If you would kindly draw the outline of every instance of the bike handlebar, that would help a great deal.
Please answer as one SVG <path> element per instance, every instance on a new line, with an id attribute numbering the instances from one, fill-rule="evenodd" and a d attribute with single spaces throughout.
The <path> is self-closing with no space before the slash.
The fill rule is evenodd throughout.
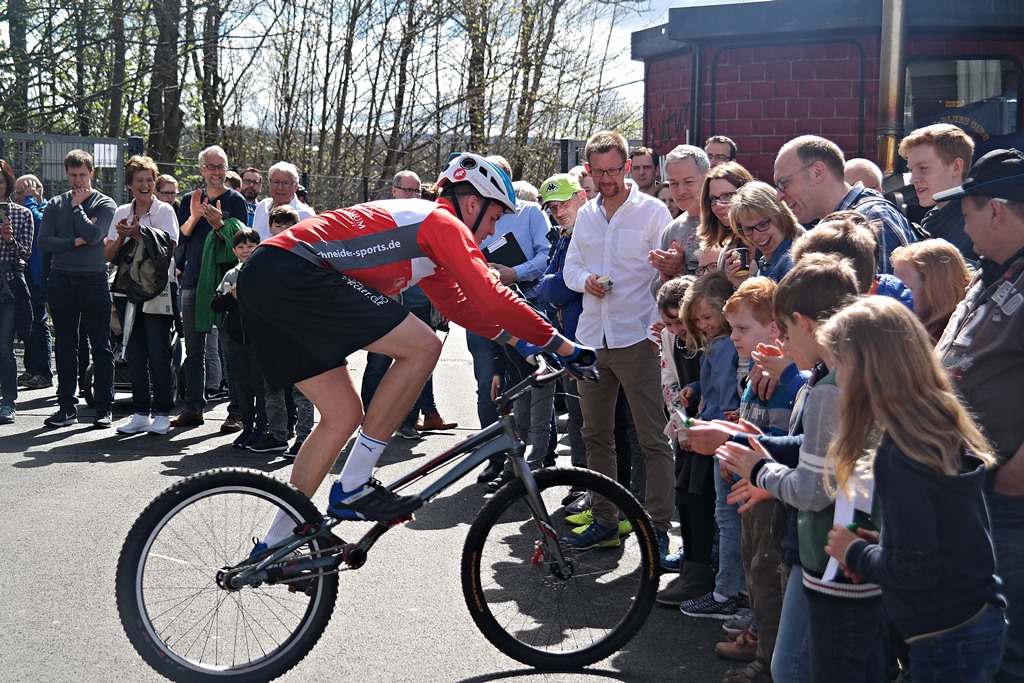
<path id="1" fill-rule="evenodd" d="M 496 398 L 494 402 L 500 415 L 506 415 L 511 412 L 510 407 L 514 400 L 533 388 L 540 388 L 570 373 L 559 357 L 542 351 L 532 356 L 537 365 L 537 369 L 531 374 Z M 584 378 L 593 381 L 597 381 L 597 376 Z"/>

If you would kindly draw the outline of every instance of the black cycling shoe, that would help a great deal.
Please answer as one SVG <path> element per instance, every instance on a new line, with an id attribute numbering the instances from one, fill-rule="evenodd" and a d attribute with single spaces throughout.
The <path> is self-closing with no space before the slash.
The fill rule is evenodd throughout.
<path id="1" fill-rule="evenodd" d="M 328 514 L 338 519 L 379 521 L 388 521 L 409 515 L 421 506 L 423 501 L 418 496 L 402 496 L 392 492 L 375 479 L 370 479 L 367 483 L 350 492 L 344 491 L 340 481 L 336 481 L 331 488 L 329 499 Z"/>
<path id="2" fill-rule="evenodd" d="M 498 477 L 502 473 L 504 466 L 504 462 L 495 461 L 491 460 L 482 472 L 478 475 L 477 480 L 478 483 L 486 483 L 491 481 Z"/>

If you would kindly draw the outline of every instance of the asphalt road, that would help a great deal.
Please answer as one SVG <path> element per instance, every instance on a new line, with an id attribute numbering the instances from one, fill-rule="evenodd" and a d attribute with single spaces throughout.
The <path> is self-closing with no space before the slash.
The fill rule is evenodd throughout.
<path id="1" fill-rule="evenodd" d="M 122 632 L 112 591 L 118 552 L 131 524 L 150 499 L 184 476 L 223 465 L 250 467 L 287 480 L 292 461 L 269 454 L 251 454 L 229 447 L 233 436 L 218 431 L 226 415 L 224 401 L 210 407 L 203 427 L 173 432 L 166 436 L 124 436 L 91 427 L 92 410 L 80 405 L 80 425 L 59 429 L 44 428 L 42 420 L 57 408 L 53 389 L 22 392 L 15 425 L 0 425 L 0 682 L 162 681 L 137 655 Z M 715 657 L 713 644 L 722 637 L 721 622 L 688 618 L 675 610 L 656 608 L 640 633 L 619 653 L 577 674 L 542 674 L 526 668 L 494 649 L 476 629 L 464 606 L 459 579 L 459 560 L 466 531 L 481 503 L 480 487 L 468 477 L 417 513 L 415 521 L 390 532 L 374 547 L 364 568 L 342 574 L 337 609 L 323 638 L 306 659 L 279 681 L 318 681 L 534 681 L 719 681 L 730 664 Z M 435 377 L 435 392 L 442 416 L 460 423 L 460 428 L 414 442 L 395 439 L 384 455 L 378 477 L 387 482 L 466 437 L 477 427 L 472 370 L 462 331 L 455 329 L 447 340 Z M 114 423 L 130 414 L 130 395 L 118 395 Z M 365 360 L 361 353 L 350 360 L 356 376 L 361 372 Z M 327 487 L 322 487 L 314 502 L 324 507 Z"/>

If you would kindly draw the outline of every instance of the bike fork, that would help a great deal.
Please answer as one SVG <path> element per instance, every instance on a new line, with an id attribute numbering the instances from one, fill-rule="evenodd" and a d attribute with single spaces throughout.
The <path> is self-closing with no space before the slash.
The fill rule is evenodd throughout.
<path id="1" fill-rule="evenodd" d="M 569 571 L 567 562 L 560 541 L 542 500 L 534 477 L 522 454 L 514 455 L 510 454 L 511 463 L 517 476 L 524 484 L 526 491 L 526 502 L 532 513 L 536 524 L 542 535 L 543 543 L 548 559 L 558 566 L 559 572 L 563 575 L 568 575 Z"/>

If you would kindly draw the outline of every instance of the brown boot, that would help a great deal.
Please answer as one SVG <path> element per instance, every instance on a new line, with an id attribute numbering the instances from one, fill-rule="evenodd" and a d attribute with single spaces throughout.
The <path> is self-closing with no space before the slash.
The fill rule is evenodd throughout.
<path id="1" fill-rule="evenodd" d="M 734 669 L 730 669 L 723 680 L 723 683 L 773 683 L 770 671 L 770 667 L 762 661 L 758 660 L 754 660 L 744 668 Z"/>
<path id="2" fill-rule="evenodd" d="M 709 565 L 703 565 L 685 561 L 681 572 L 663 589 L 658 591 L 656 599 L 658 604 L 677 608 L 681 602 L 701 596 L 714 589 L 715 570 Z"/>
<path id="3" fill-rule="evenodd" d="M 459 423 L 451 423 L 445 422 L 438 412 L 434 411 L 425 415 L 422 423 L 416 424 L 416 429 L 420 431 L 446 430 L 456 428 Z"/>
<path id="4" fill-rule="evenodd" d="M 754 661 L 757 651 L 757 637 L 751 633 L 748 626 L 735 639 L 731 639 L 715 644 L 715 650 L 717 655 L 722 658 L 728 660 L 742 662 L 750 662 Z"/>
<path id="5" fill-rule="evenodd" d="M 204 417 L 202 413 L 196 413 L 186 410 L 182 410 L 180 414 L 171 422 L 171 427 L 178 428 L 197 426 L 200 426 L 204 424 Z"/>

